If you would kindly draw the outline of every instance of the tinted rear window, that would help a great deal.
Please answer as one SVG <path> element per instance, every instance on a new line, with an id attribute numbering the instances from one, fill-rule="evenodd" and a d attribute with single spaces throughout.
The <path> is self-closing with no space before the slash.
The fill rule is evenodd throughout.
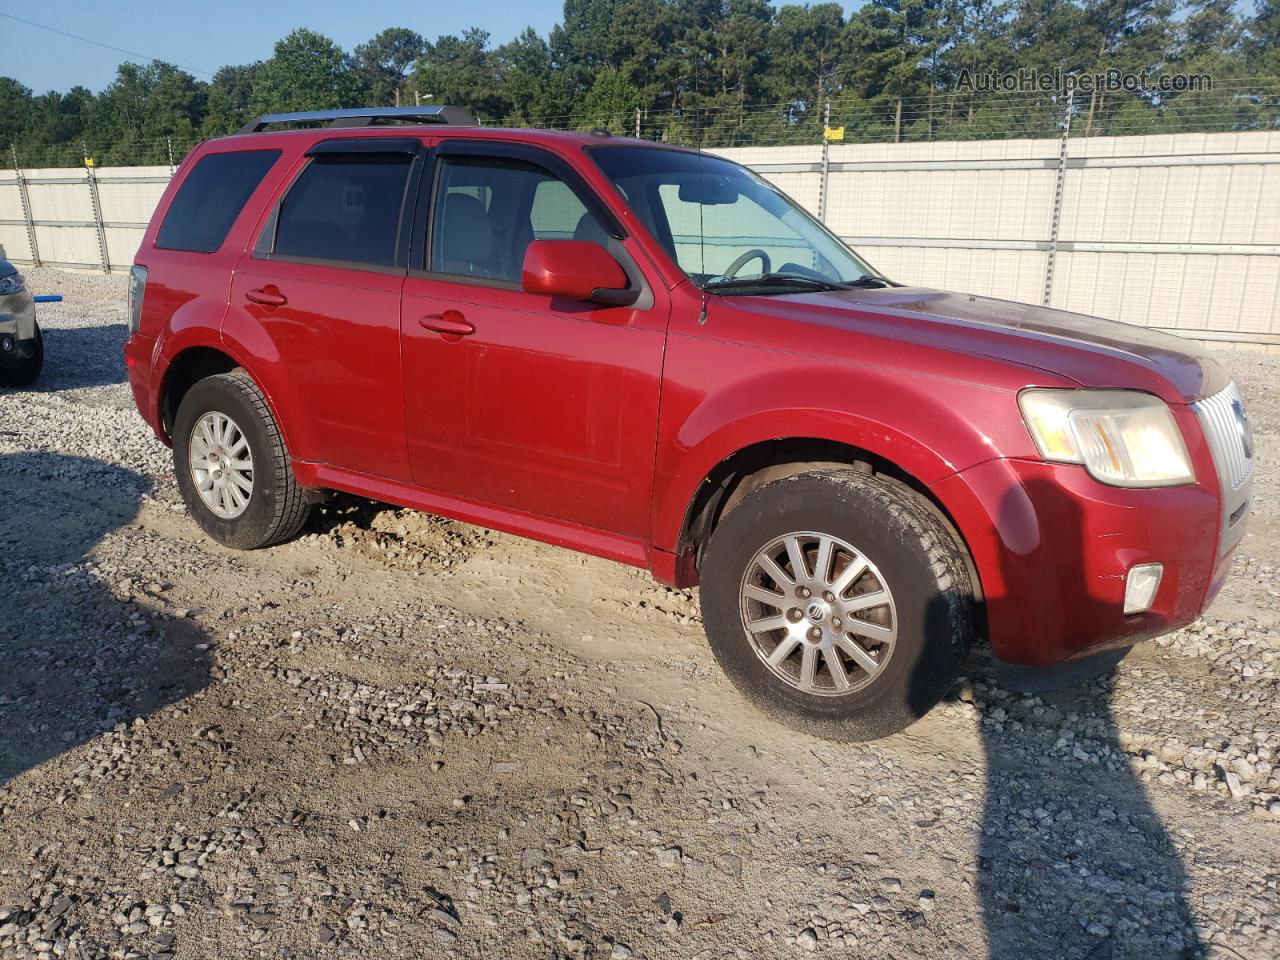
<path id="1" fill-rule="evenodd" d="M 281 153 L 277 150 L 260 150 L 207 155 L 199 160 L 178 189 L 157 235 L 156 245 L 163 248 L 196 252 L 213 252 L 219 249 L 246 202 Z"/>
<path id="2" fill-rule="evenodd" d="M 273 255 L 381 266 L 394 266 L 405 190 L 412 159 L 408 154 L 353 154 L 316 155 L 288 192 L 280 206 Z"/>

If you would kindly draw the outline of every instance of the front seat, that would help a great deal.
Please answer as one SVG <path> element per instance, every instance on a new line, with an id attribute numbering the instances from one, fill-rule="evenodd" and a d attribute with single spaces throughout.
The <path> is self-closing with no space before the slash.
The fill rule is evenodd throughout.
<path id="1" fill-rule="evenodd" d="M 573 240 L 577 241 L 594 243 L 608 249 L 609 241 L 609 236 L 597 219 L 590 212 L 586 212 L 580 218 L 574 230 Z"/>
<path id="2" fill-rule="evenodd" d="M 441 250 L 439 261 L 441 270 L 446 273 L 483 276 L 492 274 L 493 233 L 488 214 L 480 200 L 467 194 L 449 194 L 444 203 L 442 223 L 437 235 Z"/>

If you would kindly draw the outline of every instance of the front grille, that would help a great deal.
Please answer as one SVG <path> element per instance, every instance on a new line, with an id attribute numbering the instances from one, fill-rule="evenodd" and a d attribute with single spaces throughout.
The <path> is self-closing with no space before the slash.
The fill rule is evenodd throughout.
<path id="1" fill-rule="evenodd" d="M 1225 494 L 1227 490 L 1238 491 L 1248 480 L 1253 472 L 1254 462 L 1251 449 L 1246 449 L 1247 421 L 1243 420 L 1243 408 L 1241 394 L 1233 381 L 1229 386 L 1217 394 L 1193 405 L 1205 432 Z"/>

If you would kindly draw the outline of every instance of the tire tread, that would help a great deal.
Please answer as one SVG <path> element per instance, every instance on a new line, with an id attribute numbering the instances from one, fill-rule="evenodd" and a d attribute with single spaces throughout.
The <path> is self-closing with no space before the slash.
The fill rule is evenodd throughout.
<path id="1" fill-rule="evenodd" d="M 310 508 L 304 492 L 298 485 L 294 476 L 285 443 L 275 418 L 261 390 L 249 374 L 240 367 L 228 373 L 216 375 L 241 395 L 244 400 L 255 410 L 266 433 L 270 447 L 269 458 L 273 474 L 273 489 L 277 492 L 272 501 L 274 508 L 263 543 L 264 547 L 277 545 L 294 537 L 306 521 Z"/>

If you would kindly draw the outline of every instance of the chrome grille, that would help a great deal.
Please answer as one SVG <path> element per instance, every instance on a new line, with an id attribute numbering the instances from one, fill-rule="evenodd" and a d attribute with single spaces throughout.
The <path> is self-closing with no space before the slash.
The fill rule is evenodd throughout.
<path id="1" fill-rule="evenodd" d="M 1193 404 L 1210 446 L 1221 482 L 1232 491 L 1239 490 L 1251 476 L 1254 465 L 1252 450 L 1246 447 L 1248 432 L 1247 420 L 1243 419 L 1242 398 L 1236 385 L 1233 381 L 1229 386 L 1217 394 Z"/>

